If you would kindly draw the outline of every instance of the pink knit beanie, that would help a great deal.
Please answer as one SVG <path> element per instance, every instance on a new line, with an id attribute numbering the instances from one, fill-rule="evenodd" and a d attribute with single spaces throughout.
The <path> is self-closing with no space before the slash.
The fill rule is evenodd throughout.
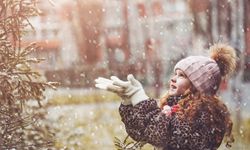
<path id="1" fill-rule="evenodd" d="M 174 70 L 179 69 L 183 71 L 198 91 L 205 94 L 212 95 L 216 93 L 219 87 L 222 77 L 229 75 L 234 72 L 236 64 L 236 57 L 235 50 L 231 47 L 229 45 L 223 44 L 216 44 L 210 47 L 210 59 L 209 57 L 199 56 L 190 56 L 186 58 L 179 61 L 176 65 L 174 69 Z"/>

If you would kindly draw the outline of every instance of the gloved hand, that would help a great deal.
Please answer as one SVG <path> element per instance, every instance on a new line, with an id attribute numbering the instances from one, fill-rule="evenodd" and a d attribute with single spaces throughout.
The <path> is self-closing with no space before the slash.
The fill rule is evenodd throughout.
<path id="1" fill-rule="evenodd" d="M 144 90 L 140 82 L 133 77 L 131 74 L 127 76 L 128 81 L 123 81 L 118 78 L 119 77 L 113 76 L 112 75 L 111 80 L 107 79 L 103 80 L 104 79 L 100 79 L 105 82 L 100 82 L 100 81 L 99 77 L 96 82 L 97 82 L 96 87 L 100 88 L 101 87 L 105 87 L 101 89 L 103 89 L 111 91 L 116 93 L 121 97 L 123 98 L 125 103 L 122 104 L 127 104 L 132 103 L 133 105 L 133 106 L 142 101 L 148 99 L 148 96 L 146 95 Z"/>
<path id="2" fill-rule="evenodd" d="M 132 102 L 133 106 L 140 102 L 149 98 L 145 93 L 145 92 L 141 84 L 138 80 L 136 80 L 132 74 L 130 74 L 127 76 L 127 80 L 129 81 L 122 81 L 118 78 L 114 76 L 113 76 L 110 78 L 114 81 L 113 84 L 114 85 L 118 86 L 123 88 L 124 90 L 122 94 L 122 95 L 128 99 Z"/>
<path id="3" fill-rule="evenodd" d="M 96 84 L 95 85 L 96 87 L 101 89 L 110 91 L 115 93 L 122 98 L 122 104 L 127 105 L 128 105 L 132 104 L 130 100 L 126 98 L 128 97 L 124 96 L 124 93 L 125 89 L 119 86 L 112 84 L 115 82 L 112 80 L 101 77 L 99 77 L 95 80 Z M 119 82 L 124 82 L 124 83 L 126 82 L 119 79 Z M 117 78 L 117 79 L 119 78 L 113 76 L 110 78 Z"/>
<path id="4" fill-rule="evenodd" d="M 123 89 L 121 87 L 113 85 L 114 80 L 113 82 L 112 80 L 105 78 L 101 77 L 97 77 L 99 78 L 95 79 L 96 84 L 95 85 L 96 87 L 101 89 L 111 91 L 117 93 L 119 93 L 123 91 Z"/>

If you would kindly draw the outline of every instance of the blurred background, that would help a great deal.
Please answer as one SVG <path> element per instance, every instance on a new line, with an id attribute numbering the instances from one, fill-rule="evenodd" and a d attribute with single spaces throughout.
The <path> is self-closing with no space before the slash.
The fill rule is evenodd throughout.
<path id="1" fill-rule="evenodd" d="M 229 43 L 237 50 L 238 62 L 237 71 L 229 81 L 224 81 L 221 86 L 220 93 L 231 112 L 234 120 L 234 131 L 236 140 L 232 149 L 248 149 L 250 140 L 250 96 L 249 92 L 250 84 L 250 0 L 244 0 L 39 0 L 38 7 L 42 12 L 40 16 L 29 18 L 35 29 L 27 30 L 23 41 L 25 45 L 36 41 L 42 48 L 31 55 L 47 59 L 35 67 L 49 81 L 56 81 L 62 83 L 56 91 L 46 90 L 46 119 L 55 131 L 55 149 L 108 149 L 115 149 L 114 142 L 114 136 L 123 139 L 127 136 L 118 112 L 120 98 L 112 93 L 99 90 L 94 87 L 94 79 L 100 76 L 105 77 L 115 75 L 123 79 L 130 73 L 141 81 L 148 95 L 159 99 L 167 89 L 167 84 L 175 64 L 179 60 L 189 55 L 207 55 L 209 46 L 214 43 L 221 42 Z M 147 145 L 142 149 L 152 149 L 151 145 Z M 226 149 L 222 144 L 221 149 Z"/>

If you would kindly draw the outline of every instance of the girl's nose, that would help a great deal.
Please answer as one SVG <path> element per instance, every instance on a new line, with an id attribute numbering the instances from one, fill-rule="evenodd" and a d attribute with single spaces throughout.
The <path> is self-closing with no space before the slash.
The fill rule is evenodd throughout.
<path id="1" fill-rule="evenodd" d="M 172 82 L 176 82 L 176 79 L 174 75 L 173 77 L 171 77 L 170 81 Z"/>

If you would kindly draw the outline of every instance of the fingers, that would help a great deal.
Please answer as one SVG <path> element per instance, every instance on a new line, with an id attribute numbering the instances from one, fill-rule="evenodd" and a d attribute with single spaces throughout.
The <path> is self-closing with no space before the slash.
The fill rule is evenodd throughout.
<path id="1" fill-rule="evenodd" d="M 111 80 L 113 81 L 113 85 L 119 86 L 123 88 L 127 88 L 128 86 L 128 82 L 127 81 L 123 81 L 119 79 L 119 78 L 115 76 L 111 76 Z"/>
<path id="2" fill-rule="evenodd" d="M 107 90 L 107 88 L 108 86 L 113 84 L 113 81 L 102 77 L 98 77 L 100 78 L 95 79 L 96 85 L 95 83 L 95 87 L 102 89 Z"/>
<path id="3" fill-rule="evenodd" d="M 111 91 L 113 92 L 120 93 L 124 92 L 131 84 L 131 82 L 121 80 L 117 77 L 115 76 L 111 76 L 111 80 L 106 78 L 100 77 L 99 77 L 94 81 L 96 82 L 95 86 L 98 88 Z"/>
<path id="4" fill-rule="evenodd" d="M 96 85 L 95 83 L 95 87 L 105 90 L 112 91 L 110 92 L 120 93 L 124 91 L 125 90 L 121 87 L 113 84 L 114 82 L 114 81 L 101 77 L 97 77 L 99 78 L 95 79 Z M 119 83 L 121 81 L 120 79 Z"/>
<path id="5" fill-rule="evenodd" d="M 109 84 L 113 84 L 113 81 L 102 77 L 97 77 L 99 78 L 95 79 L 95 81 L 97 84 L 100 83 Z"/>
<path id="6" fill-rule="evenodd" d="M 118 94 L 123 93 L 124 92 L 124 88 L 118 87 L 120 86 L 112 85 L 108 85 L 107 88 L 108 91 L 114 92 Z"/>
<path id="7" fill-rule="evenodd" d="M 95 88 L 96 87 L 100 89 L 107 90 L 107 86 L 104 84 L 95 84 Z"/>
<path id="8" fill-rule="evenodd" d="M 96 87 L 100 89 L 107 90 L 118 94 L 124 92 L 124 89 L 118 86 L 117 86 L 110 84 L 102 84 L 98 83 L 100 84 L 95 84 L 95 88 Z"/>
<path id="9" fill-rule="evenodd" d="M 131 82 L 132 85 L 140 85 L 140 82 L 137 80 L 136 80 L 132 74 L 130 74 L 127 76 L 127 80 Z"/>

